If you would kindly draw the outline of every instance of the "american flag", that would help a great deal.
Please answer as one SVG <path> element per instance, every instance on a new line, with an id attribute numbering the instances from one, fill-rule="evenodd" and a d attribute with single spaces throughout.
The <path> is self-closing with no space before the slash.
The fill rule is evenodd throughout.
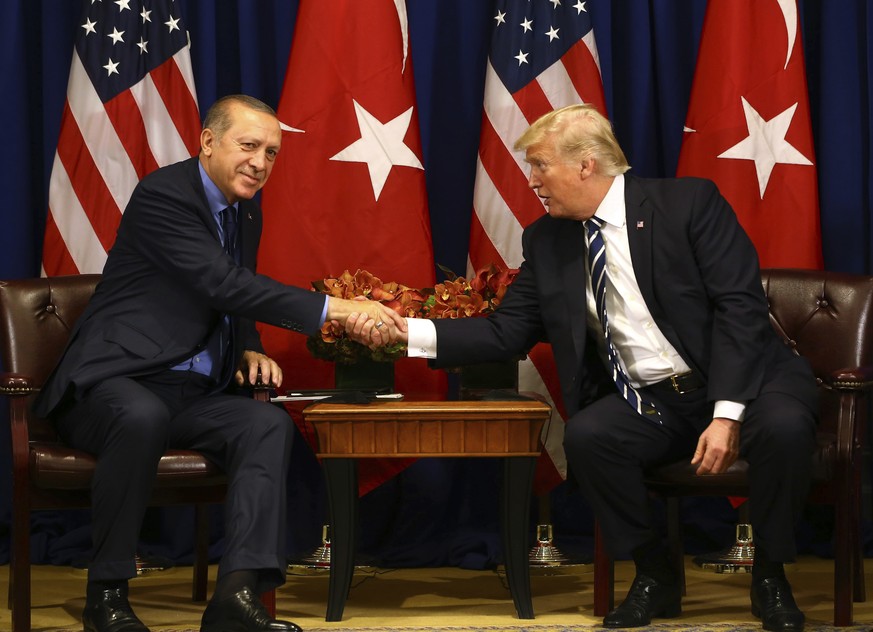
<path id="1" fill-rule="evenodd" d="M 511 149 L 515 141 L 535 119 L 551 110 L 575 103 L 592 103 L 605 115 L 606 111 L 596 45 L 587 2 L 580 0 L 500 0 L 494 13 L 492 43 L 486 73 L 483 120 L 476 174 L 470 244 L 470 269 L 474 270 L 493 262 L 515 268 L 522 263 L 521 236 L 523 228 L 542 215 L 545 209 L 536 194 L 527 187 L 528 170 L 522 156 Z M 519 383 L 521 389 L 543 393 L 553 404 L 553 417 L 544 434 L 545 452 L 537 471 L 536 489 L 540 494 L 566 477 L 566 461 L 562 450 L 563 420 L 560 411 L 559 388 L 551 351 L 546 345 L 539 345 L 520 366 Z"/>
<path id="2" fill-rule="evenodd" d="M 51 175 L 42 268 L 44 276 L 101 272 L 129 197 L 139 180 L 154 169 L 193 156 L 199 149 L 200 122 L 187 37 L 177 5 L 170 0 L 85 0 L 74 48 L 60 135 Z"/>

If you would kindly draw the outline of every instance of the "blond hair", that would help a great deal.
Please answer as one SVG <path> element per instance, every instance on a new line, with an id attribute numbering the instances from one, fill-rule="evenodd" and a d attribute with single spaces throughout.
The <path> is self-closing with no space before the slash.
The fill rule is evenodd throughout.
<path id="1" fill-rule="evenodd" d="M 599 174 L 607 176 L 616 176 L 624 173 L 630 169 L 628 162 L 614 135 L 611 123 L 590 104 L 576 104 L 555 110 L 544 115 L 535 121 L 518 139 L 513 146 L 516 151 L 523 151 L 548 140 L 554 143 L 554 148 L 560 158 L 576 161 L 594 157 L 596 163 L 596 170 Z"/>

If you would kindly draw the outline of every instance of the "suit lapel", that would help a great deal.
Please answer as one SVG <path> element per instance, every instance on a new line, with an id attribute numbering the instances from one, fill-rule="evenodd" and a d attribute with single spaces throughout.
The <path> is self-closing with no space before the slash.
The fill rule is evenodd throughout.
<path id="1" fill-rule="evenodd" d="M 200 203 L 197 206 L 197 211 L 201 219 L 213 235 L 216 240 L 220 242 L 220 237 L 217 225 L 210 209 L 200 174 L 199 166 L 199 160 L 196 156 L 187 161 L 187 174 L 192 186 L 196 192 Z"/>
<path id="2" fill-rule="evenodd" d="M 585 265 L 586 249 L 584 234 L 584 226 L 582 222 L 573 221 L 567 223 L 559 232 L 557 253 L 562 274 L 562 281 L 564 295 L 568 303 L 568 311 L 572 336 L 577 356 L 581 359 L 584 353 L 587 330 L 587 304 L 586 300 L 587 272 Z M 582 314 L 582 318 L 573 318 L 578 314 Z"/>
<path id="3" fill-rule="evenodd" d="M 657 227 L 652 205 L 639 181 L 631 176 L 626 176 L 626 208 L 629 246 L 635 275 L 641 292 L 649 310 L 662 333 L 682 357 L 693 366 L 673 325 L 673 321 L 658 300 L 654 284 L 655 257 L 653 244 Z"/>
<path id="4" fill-rule="evenodd" d="M 652 243 L 654 231 L 653 215 L 651 207 L 646 200 L 646 196 L 639 184 L 633 177 L 625 175 L 625 200 L 628 242 L 636 280 L 647 305 L 654 315 L 659 309 L 655 296 L 653 274 L 653 247 Z"/>

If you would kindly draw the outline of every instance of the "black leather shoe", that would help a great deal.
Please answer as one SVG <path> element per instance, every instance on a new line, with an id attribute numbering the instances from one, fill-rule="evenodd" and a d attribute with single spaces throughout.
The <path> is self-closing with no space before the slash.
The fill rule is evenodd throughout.
<path id="1" fill-rule="evenodd" d="M 647 626 L 654 617 L 668 618 L 678 617 L 681 612 L 681 591 L 678 584 L 661 582 L 640 573 L 634 580 L 626 598 L 623 603 L 604 618 L 603 625 L 610 628 L 629 628 Z"/>
<path id="2" fill-rule="evenodd" d="M 761 618 L 764 630 L 775 632 L 798 632 L 804 630 L 805 617 L 795 603 L 789 583 L 784 577 L 775 577 L 757 581 L 753 580 L 750 593 L 752 614 L 756 617 Z"/>
<path id="3" fill-rule="evenodd" d="M 271 618 L 267 610 L 258 597 L 248 588 L 244 588 L 232 596 L 218 602 L 210 601 L 203 615 L 201 623 L 201 632 L 301 632 L 301 628 L 292 622 L 277 620 Z"/>
<path id="4" fill-rule="evenodd" d="M 98 600 L 87 599 L 82 618 L 85 632 L 149 632 L 148 628 L 136 617 L 128 601 L 127 586 L 100 591 Z"/>

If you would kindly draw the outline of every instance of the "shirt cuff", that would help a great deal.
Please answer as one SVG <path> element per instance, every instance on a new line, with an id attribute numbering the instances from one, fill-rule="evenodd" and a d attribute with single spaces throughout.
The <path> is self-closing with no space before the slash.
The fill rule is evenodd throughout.
<path id="1" fill-rule="evenodd" d="M 746 407 L 746 403 L 726 400 L 720 400 L 715 402 L 713 416 L 713 418 L 724 418 L 734 420 L 740 423 L 744 422 L 744 415 Z"/>
<path id="2" fill-rule="evenodd" d="M 320 326 L 323 326 L 326 320 L 328 309 L 329 296 L 325 295 L 324 298 L 324 302 L 320 322 Z"/>
<path id="3" fill-rule="evenodd" d="M 433 359 L 436 358 L 436 330 L 432 321 L 428 319 L 411 318 L 407 318 L 408 334 L 407 353 L 408 357 L 413 357 Z"/>

